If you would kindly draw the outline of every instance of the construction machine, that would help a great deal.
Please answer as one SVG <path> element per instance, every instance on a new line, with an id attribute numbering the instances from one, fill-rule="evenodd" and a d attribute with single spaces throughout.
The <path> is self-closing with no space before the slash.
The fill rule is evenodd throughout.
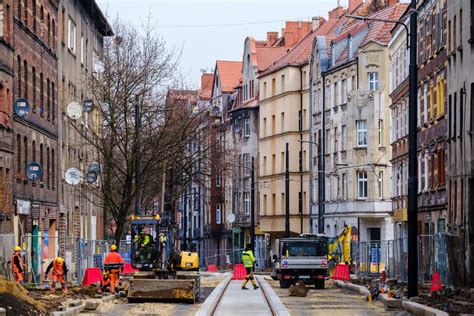
<path id="1" fill-rule="evenodd" d="M 127 298 L 131 302 L 157 301 L 168 302 L 182 302 L 195 303 L 198 299 L 200 290 L 199 261 L 196 253 L 183 251 L 179 252 L 172 246 L 175 244 L 173 238 L 166 228 L 161 225 L 159 215 L 153 216 L 133 216 L 131 220 L 131 263 L 132 267 L 140 271 L 133 274 Z"/>
<path id="2" fill-rule="evenodd" d="M 347 225 L 334 237 L 328 238 L 328 263 L 329 267 L 330 275 L 332 275 L 336 265 L 339 263 L 345 263 L 351 266 L 352 262 L 351 251 L 352 229 L 351 225 Z"/>

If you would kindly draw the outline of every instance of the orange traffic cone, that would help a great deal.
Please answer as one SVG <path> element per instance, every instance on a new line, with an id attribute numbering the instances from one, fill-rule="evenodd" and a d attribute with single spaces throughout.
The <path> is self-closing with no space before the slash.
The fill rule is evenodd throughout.
<path id="1" fill-rule="evenodd" d="M 438 291 L 442 289 L 442 285 L 439 274 L 436 272 L 434 272 L 432 277 L 432 281 L 430 293 L 432 293 Z"/>

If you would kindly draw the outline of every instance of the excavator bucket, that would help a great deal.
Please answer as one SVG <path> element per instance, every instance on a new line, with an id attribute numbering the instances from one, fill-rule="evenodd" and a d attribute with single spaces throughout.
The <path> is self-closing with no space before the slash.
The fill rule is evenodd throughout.
<path id="1" fill-rule="evenodd" d="M 132 279 L 127 297 L 129 302 L 176 302 L 195 303 L 199 296 L 199 275 L 195 276 L 188 275 L 184 276 L 178 275 L 176 279 Z"/>

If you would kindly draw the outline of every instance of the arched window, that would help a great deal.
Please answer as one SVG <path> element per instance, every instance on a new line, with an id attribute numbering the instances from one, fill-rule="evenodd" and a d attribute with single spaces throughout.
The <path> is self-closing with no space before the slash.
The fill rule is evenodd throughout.
<path id="1" fill-rule="evenodd" d="M 43 73 L 40 73 L 40 113 L 43 113 L 44 111 L 44 78 Z"/>
<path id="2" fill-rule="evenodd" d="M 55 173 L 55 153 L 54 149 L 51 149 L 51 179 L 53 190 L 55 189 L 55 183 L 56 185 L 55 178 L 56 180 Z"/>
<path id="3" fill-rule="evenodd" d="M 28 5 L 27 1 L 29 0 L 24 0 L 24 21 L 25 25 L 28 25 Z M 19 2 L 22 0 L 18 0 Z"/>
<path id="4" fill-rule="evenodd" d="M 48 46 L 52 47 L 51 46 L 51 20 L 49 12 L 47 15 L 47 40 Z"/>
<path id="5" fill-rule="evenodd" d="M 17 88 L 17 98 L 21 98 L 22 96 L 22 77 L 21 73 L 22 63 L 21 58 L 18 54 L 17 59 L 17 81 L 18 79 Z"/>
<path id="6" fill-rule="evenodd" d="M 28 65 L 26 60 L 24 60 L 24 69 L 23 67 L 24 73 L 24 96 L 27 100 L 28 98 Z"/>
<path id="7" fill-rule="evenodd" d="M 24 153 L 24 161 L 25 169 L 26 171 L 26 167 L 28 163 L 28 141 L 27 137 L 24 137 L 23 141 L 24 149 L 23 147 Z"/>
<path id="8" fill-rule="evenodd" d="M 47 147 L 46 158 L 46 181 L 48 188 L 50 185 L 50 151 L 49 147 Z"/>
<path id="9" fill-rule="evenodd" d="M 32 67 L 32 91 L 33 89 L 32 98 L 32 105 L 33 107 L 37 107 L 37 91 L 36 80 L 36 71 L 35 67 Z"/>
<path id="10" fill-rule="evenodd" d="M 36 143 L 33 139 L 32 144 L 32 162 L 36 162 Z"/>
<path id="11" fill-rule="evenodd" d="M 56 110 L 55 99 L 55 85 L 53 81 L 51 83 L 51 98 L 52 100 L 51 105 L 52 113 L 51 115 L 54 122 L 55 119 Z"/>
<path id="12" fill-rule="evenodd" d="M 47 95 L 46 99 L 47 111 L 48 118 L 49 118 L 51 114 L 51 110 L 50 95 L 50 81 L 48 77 L 47 80 Z"/>
<path id="13" fill-rule="evenodd" d="M 32 18 L 33 30 L 36 34 L 37 29 L 36 28 L 36 19 L 37 11 L 36 0 L 31 0 L 32 10 Z"/>
<path id="14" fill-rule="evenodd" d="M 40 164 L 44 171 L 44 147 L 42 143 L 40 145 L 40 153 L 39 151 L 40 157 Z"/>
<path id="15" fill-rule="evenodd" d="M 17 152 L 17 158 L 16 156 L 17 162 L 17 173 L 21 173 L 22 169 L 22 156 L 21 141 L 21 137 L 18 133 L 17 136 L 16 140 Z"/>
<path id="16" fill-rule="evenodd" d="M 21 1 L 18 1 L 17 6 L 17 15 L 18 19 L 20 19 L 21 21 L 22 11 L 22 6 Z"/>
<path id="17" fill-rule="evenodd" d="M 57 49 L 56 48 L 56 40 L 57 42 L 56 35 L 56 23 L 54 17 L 52 20 L 52 42 L 53 50 Z"/>

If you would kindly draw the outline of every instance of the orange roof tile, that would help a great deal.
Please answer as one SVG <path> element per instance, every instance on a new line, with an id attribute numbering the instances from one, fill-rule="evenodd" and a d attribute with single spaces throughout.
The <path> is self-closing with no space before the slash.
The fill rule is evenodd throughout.
<path id="1" fill-rule="evenodd" d="M 216 62 L 216 66 L 219 76 L 221 83 L 222 92 L 232 92 L 234 88 L 238 85 L 241 79 L 242 63 L 241 61 L 226 61 L 218 60 Z"/>
<path id="2" fill-rule="evenodd" d="M 199 98 L 204 100 L 208 100 L 211 98 L 212 92 L 212 87 L 214 78 L 214 74 L 212 73 L 206 73 L 201 76 L 201 86 L 199 92 Z"/>
<path id="3" fill-rule="evenodd" d="M 257 47 L 256 50 L 256 54 L 258 69 L 260 71 L 264 71 L 283 55 L 288 52 L 288 48 L 286 47 Z"/>

